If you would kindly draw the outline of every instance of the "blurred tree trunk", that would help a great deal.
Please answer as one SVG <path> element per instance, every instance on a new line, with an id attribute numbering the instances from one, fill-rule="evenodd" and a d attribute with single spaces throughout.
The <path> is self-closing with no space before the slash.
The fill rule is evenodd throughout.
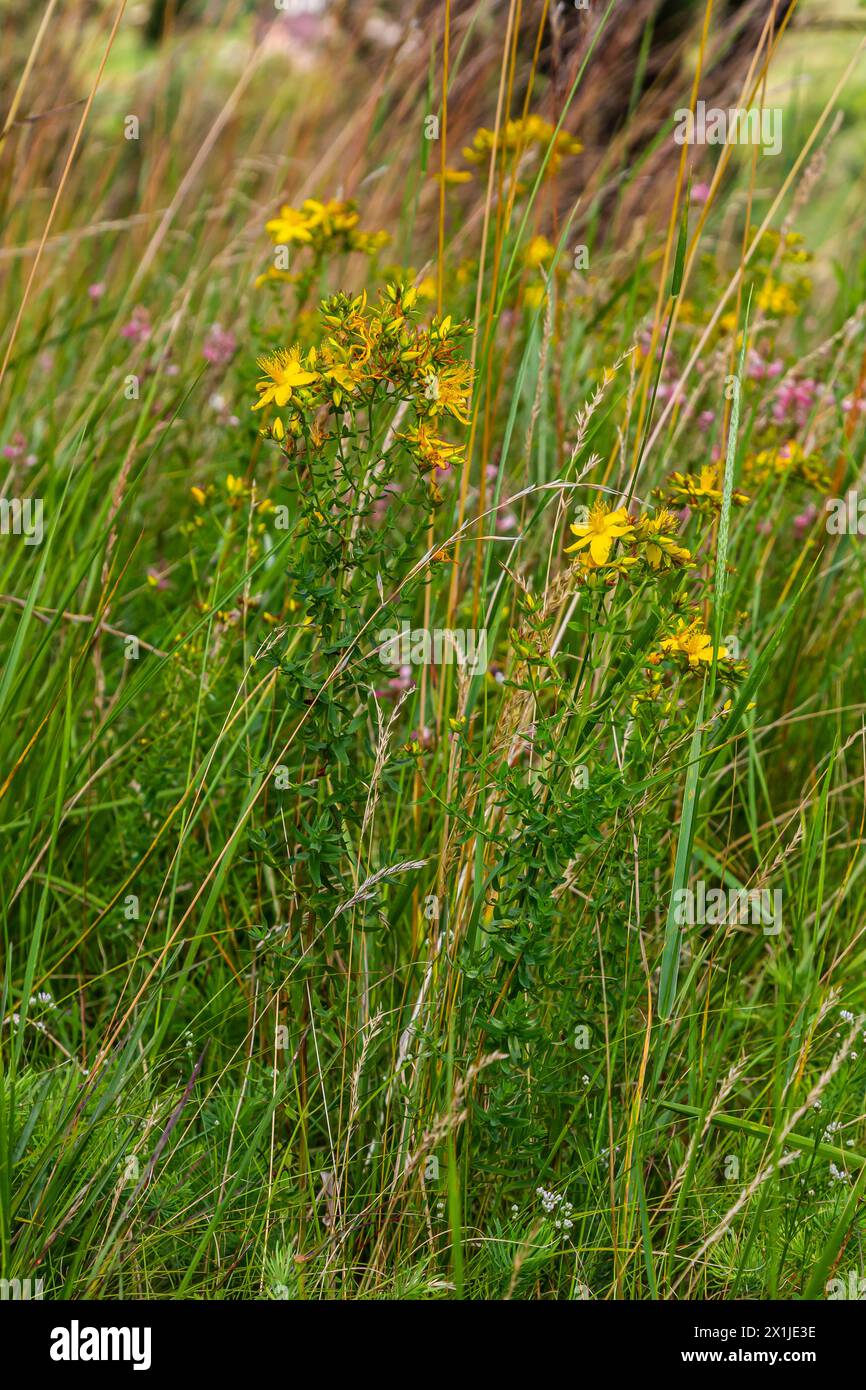
<path id="1" fill-rule="evenodd" d="M 152 0 L 148 21 L 144 30 L 144 34 L 147 41 L 152 44 L 159 44 L 173 28 L 177 19 L 187 3 L 187 0 Z"/>
<path id="2" fill-rule="evenodd" d="M 583 141 L 589 157 L 580 181 L 590 168 L 600 172 L 606 162 L 615 170 L 631 163 L 649 147 L 677 110 L 689 103 L 707 0 L 628 0 L 614 9 L 594 51 L 590 69 L 579 87 L 566 118 L 567 127 Z M 738 104 L 765 26 L 771 17 L 777 31 L 794 0 L 715 0 L 698 96 L 710 105 L 724 107 Z M 551 10 L 550 41 L 543 54 L 544 67 L 552 79 L 556 106 L 561 109 L 604 14 L 603 0 L 593 0 L 587 11 L 568 4 Z M 669 198 L 670 180 L 678 165 L 682 148 L 669 139 L 649 156 L 620 210 L 626 220 Z"/>
<path id="3" fill-rule="evenodd" d="M 571 203 L 581 190 L 591 191 L 608 169 L 614 176 L 643 155 L 680 107 L 688 105 L 707 0 L 617 0 L 593 52 L 593 56 L 566 116 L 564 126 L 584 143 L 585 155 L 564 165 L 558 180 L 562 201 Z M 450 146 L 457 151 L 478 124 L 491 126 L 499 74 L 490 72 L 490 60 L 500 66 L 510 0 L 490 0 L 478 16 L 477 0 L 452 0 L 452 55 L 458 51 L 472 24 L 471 36 L 449 107 Z M 770 16 L 777 31 L 794 0 L 714 0 L 699 96 L 709 104 L 726 107 L 737 103 L 764 28 Z M 588 0 L 587 8 L 578 8 L 574 0 L 551 0 L 547 11 L 531 108 L 550 119 L 557 120 L 607 8 L 606 0 Z M 681 149 L 671 138 L 649 156 L 633 186 L 624 194 L 619 212 L 631 219 L 638 201 L 643 212 L 669 198 L 670 180 L 679 160 Z M 520 10 L 520 43 L 509 114 L 516 115 L 522 108 L 539 27 L 544 13 L 544 0 L 523 0 Z M 427 40 L 435 35 L 440 51 L 445 0 L 416 0 L 414 11 Z M 406 18 L 403 2 L 394 1 L 388 12 Z M 359 0 L 358 14 L 368 13 L 367 0 Z"/>

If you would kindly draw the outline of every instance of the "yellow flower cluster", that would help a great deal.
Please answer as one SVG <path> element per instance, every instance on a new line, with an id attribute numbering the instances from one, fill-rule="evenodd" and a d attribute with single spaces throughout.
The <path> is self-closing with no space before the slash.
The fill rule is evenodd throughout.
<path id="1" fill-rule="evenodd" d="M 704 465 L 698 474 L 674 472 L 670 477 L 667 501 L 672 505 L 680 507 L 687 505 L 694 510 L 706 513 L 721 510 L 723 498 L 723 480 L 721 463 Z M 735 489 L 732 494 L 732 503 L 737 506 L 744 506 L 749 500 L 748 496 Z"/>
<path id="2" fill-rule="evenodd" d="M 798 314 L 800 308 L 801 300 L 788 285 L 772 277 L 768 277 L 759 291 L 757 297 L 758 308 L 764 312 L 772 315 L 793 317 Z M 801 289 L 807 286 L 811 288 L 810 282 L 804 279 L 801 283 Z"/>
<path id="3" fill-rule="evenodd" d="M 704 628 L 700 619 L 693 619 L 690 623 L 681 618 L 674 633 L 661 641 L 661 649 L 664 654 L 683 657 L 690 668 L 697 669 L 702 664 L 709 664 L 713 661 L 714 651 L 711 638 Z M 720 647 L 715 650 L 715 655 L 718 660 L 726 658 L 728 654 L 726 648 Z"/>
<path id="4" fill-rule="evenodd" d="M 486 164 L 493 153 L 502 150 L 518 156 L 527 150 L 542 155 L 549 149 L 550 156 L 546 169 L 548 173 L 554 173 L 559 167 L 563 155 L 577 155 L 584 148 L 580 142 L 564 130 L 557 131 L 553 125 L 537 115 L 531 115 L 525 118 L 508 120 L 503 128 L 498 133 L 482 127 L 475 134 L 472 145 L 464 148 L 463 155 L 467 162 L 478 165 Z"/>
<path id="5" fill-rule="evenodd" d="M 792 231 L 783 234 L 773 229 L 767 229 L 761 235 L 757 250 L 758 257 L 765 259 L 772 259 L 779 255 L 782 261 L 792 264 L 805 264 L 813 259 L 812 254 L 805 248 L 804 239 L 800 233 Z M 753 240 L 757 236 L 758 228 L 753 225 L 750 230 L 750 236 Z"/>
<path id="6" fill-rule="evenodd" d="M 368 407 L 378 389 L 391 400 L 405 400 L 415 409 L 415 427 L 402 434 L 421 469 L 446 469 L 455 461 L 462 449 L 438 437 L 437 428 L 443 416 L 467 425 L 472 385 L 472 367 L 461 355 L 461 346 L 471 329 L 467 324 L 455 324 L 450 316 L 435 316 L 428 327 L 414 321 L 419 290 L 398 282 L 388 284 L 376 304 L 369 304 L 365 293 L 353 298 L 337 293 L 320 304 L 320 318 L 323 330 L 320 344 L 304 352 L 297 344 L 258 359 L 263 374 L 257 384 L 258 399 L 252 408 L 290 408 L 285 422 L 278 416 L 267 432 L 279 439 L 288 431 L 297 436 L 305 426 L 309 434 L 322 427 L 313 418 L 323 405 L 341 409 L 353 399 Z"/>
<path id="7" fill-rule="evenodd" d="M 659 642 L 660 649 L 649 656 L 650 667 L 658 667 L 666 658 L 686 672 L 696 673 L 711 665 L 715 659 L 722 677 L 729 683 L 734 683 L 746 675 L 748 667 L 744 660 L 736 659 L 724 645 L 715 648 L 700 616 L 690 618 L 679 618 L 674 628 Z M 650 681 L 650 696 L 655 697 L 661 692 L 656 677 Z"/>
<path id="8" fill-rule="evenodd" d="M 578 538 L 573 545 L 566 548 L 566 554 L 577 553 L 579 563 L 585 568 L 601 568 L 608 565 L 615 542 L 633 537 L 634 528 L 626 508 L 610 508 L 599 498 L 590 510 L 586 520 L 570 525 L 570 531 Z"/>
<path id="9" fill-rule="evenodd" d="M 266 222 L 265 227 L 275 247 L 308 246 L 318 260 L 325 252 L 345 253 L 354 251 L 370 256 L 374 255 L 391 240 L 386 231 L 366 232 L 359 229 L 359 214 L 354 202 L 331 199 L 324 203 L 315 199 L 306 199 L 298 210 L 286 204 L 281 207 L 278 215 Z M 294 278 L 285 266 L 274 265 L 256 279 L 256 287 L 271 279 L 290 280 Z"/>
<path id="10" fill-rule="evenodd" d="M 829 480 L 821 457 L 814 453 L 807 454 L 796 440 L 791 439 L 778 448 L 767 448 L 748 458 L 744 466 L 744 473 L 749 483 L 757 487 L 765 482 L 798 479 L 806 484 L 819 490 L 826 490 L 829 486 Z"/>
<path id="11" fill-rule="evenodd" d="M 300 348 L 296 346 L 287 350 L 279 349 L 273 354 L 259 358 L 258 363 L 264 375 L 257 384 L 259 399 L 252 408 L 258 410 L 272 403 L 279 407 L 284 407 L 291 401 L 298 388 L 310 385 L 318 380 L 320 374 L 312 369 L 316 361 L 315 349 L 311 349 L 307 356 L 306 361 L 302 360 Z"/>
<path id="12" fill-rule="evenodd" d="M 649 653 L 644 686 L 636 692 L 630 706 L 632 715 L 636 715 L 642 706 L 654 704 L 663 715 L 676 714 L 677 701 L 666 688 L 660 668 L 665 661 L 684 674 L 701 675 L 711 666 L 715 657 L 719 674 L 729 684 L 736 683 L 747 674 L 747 662 L 733 659 L 726 647 L 720 646 L 715 648 L 700 616 L 695 616 L 690 619 L 681 617 L 659 644 L 659 650 Z M 723 707 L 722 713 L 730 713 L 732 701 L 728 700 Z M 754 708 L 753 702 L 748 708 Z"/>
<path id="13" fill-rule="evenodd" d="M 577 538 L 574 544 L 566 548 L 566 553 L 577 553 L 577 563 L 585 570 L 616 568 L 621 571 L 635 565 L 642 559 L 654 572 L 690 566 L 692 561 L 691 553 L 676 540 L 677 519 L 668 509 L 662 508 L 652 517 L 643 515 L 633 520 L 625 507 L 611 508 L 599 498 L 588 512 L 585 520 L 571 525 L 570 530 Z M 620 542 L 629 552 L 611 561 L 612 550 Z"/>
<path id="14" fill-rule="evenodd" d="M 576 562 L 584 576 L 597 575 L 604 578 L 642 572 L 634 567 L 644 564 L 643 574 L 694 568 L 692 553 L 677 540 L 677 517 L 667 507 L 660 507 L 653 515 L 643 514 L 633 517 L 624 506 L 611 507 L 599 498 L 590 510 L 569 529 L 578 539 L 565 550 L 569 554 L 576 553 Z M 636 713 L 643 703 L 656 701 L 663 692 L 661 673 L 653 670 L 667 660 L 686 672 L 697 672 L 716 660 L 724 678 L 732 683 L 746 673 L 745 663 L 733 660 L 725 647 L 715 648 L 699 616 L 678 618 L 674 627 L 668 629 L 657 650 L 649 653 L 647 673 L 631 704 L 632 713 Z"/>

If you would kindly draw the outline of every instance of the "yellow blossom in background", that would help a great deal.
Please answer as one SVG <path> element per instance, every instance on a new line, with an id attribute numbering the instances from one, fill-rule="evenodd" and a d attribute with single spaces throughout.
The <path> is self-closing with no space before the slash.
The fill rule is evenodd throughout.
<path id="1" fill-rule="evenodd" d="M 579 538 L 573 545 L 566 548 L 566 553 L 586 551 L 593 566 L 600 567 L 607 563 L 615 542 L 633 536 L 633 527 L 626 508 L 609 509 L 602 500 L 597 500 L 591 509 L 586 523 L 571 524 L 570 531 Z"/>
<path id="2" fill-rule="evenodd" d="M 325 238 L 331 238 L 337 232 L 351 231 L 359 222 L 359 215 L 352 204 L 333 199 L 323 203 L 315 199 L 306 199 L 302 206 L 302 214 L 306 219 L 307 225 L 311 233 L 319 228 Z"/>
<path id="3" fill-rule="evenodd" d="M 291 244 L 295 242 L 302 242 L 309 243 L 312 239 L 312 233 L 307 219 L 303 213 L 287 205 L 283 205 L 277 217 L 266 222 L 265 228 L 275 244 Z"/>
<path id="4" fill-rule="evenodd" d="M 761 234 L 757 248 L 757 256 L 767 259 L 772 259 L 781 250 L 782 259 L 786 262 L 794 264 L 803 264 L 812 260 L 812 255 L 805 248 L 803 235 L 794 231 L 789 231 L 783 235 L 774 229 L 767 229 Z M 753 226 L 750 230 L 750 239 L 755 239 L 758 229 Z"/>
<path id="5" fill-rule="evenodd" d="M 765 482 L 796 478 L 819 490 L 826 490 L 829 486 L 829 479 L 822 458 L 816 453 L 806 454 L 799 442 L 792 439 L 779 447 L 765 449 L 746 459 L 744 473 L 749 482 L 757 486 Z"/>
<path id="6" fill-rule="evenodd" d="M 443 181 L 447 185 L 459 185 L 469 183 L 472 179 L 472 173 L 466 170 L 462 170 L 450 167 L 446 167 L 444 172 L 437 170 L 433 176 L 439 181 Z"/>
<path id="7" fill-rule="evenodd" d="M 530 268 L 537 268 L 547 263 L 554 256 L 555 249 L 551 242 L 543 235 L 537 235 L 528 242 L 523 253 L 523 263 Z"/>
<path id="8" fill-rule="evenodd" d="M 298 275 L 290 271 L 280 269 L 274 266 L 269 266 L 267 270 L 256 277 L 254 281 L 254 287 L 259 288 L 266 283 L 270 281 L 278 281 L 286 283 L 296 283 L 298 279 Z"/>
<path id="9" fill-rule="evenodd" d="M 371 257 L 389 243 L 391 239 L 390 234 L 383 229 L 372 233 L 360 231 L 353 233 L 351 240 L 351 249 Z"/>
<path id="10" fill-rule="evenodd" d="M 537 156 L 542 156 L 550 149 L 550 154 L 546 167 L 547 174 L 557 171 L 562 155 L 576 155 L 584 149 L 580 142 L 564 130 L 557 131 L 553 125 L 537 115 L 531 115 L 523 119 L 514 119 L 507 121 L 498 134 L 482 126 L 476 133 L 471 146 L 464 147 L 463 154 L 468 163 L 485 164 L 493 152 L 503 150 L 510 154 L 521 154 L 530 150 Z"/>
<path id="11" fill-rule="evenodd" d="M 288 246 L 309 247 L 317 258 L 330 249 L 339 252 L 356 252 L 372 257 L 391 240 L 389 234 L 383 230 L 370 232 L 359 229 L 359 214 L 354 202 L 335 199 L 325 201 L 309 198 L 297 209 L 285 204 L 281 206 L 278 216 L 267 221 L 265 227 L 275 246 Z M 297 276 L 283 267 L 272 266 L 254 281 L 257 287 L 271 280 L 297 280 Z"/>
<path id="12" fill-rule="evenodd" d="M 547 292 L 546 287 L 544 283 L 535 283 L 526 287 L 523 294 L 523 298 L 525 306 L 530 309 L 535 310 L 545 301 Z"/>
<path id="13" fill-rule="evenodd" d="M 784 316 L 795 316 L 799 310 L 798 302 L 791 290 L 788 286 L 768 277 L 757 296 L 757 304 L 759 309 L 769 313 Z"/>

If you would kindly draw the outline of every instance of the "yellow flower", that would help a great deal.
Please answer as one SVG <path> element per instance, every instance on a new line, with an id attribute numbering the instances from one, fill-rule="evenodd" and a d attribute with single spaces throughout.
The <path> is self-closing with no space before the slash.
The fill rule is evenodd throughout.
<path id="1" fill-rule="evenodd" d="M 670 568 L 690 564 L 692 556 L 689 550 L 679 545 L 674 538 L 677 522 L 672 512 L 666 508 L 661 508 L 654 517 L 641 517 L 635 529 L 635 539 L 645 546 L 644 554 L 647 561 L 654 570 Z"/>
<path id="2" fill-rule="evenodd" d="M 266 222 L 265 227 L 275 244 L 289 244 L 293 242 L 307 243 L 312 240 L 311 226 L 308 217 L 301 212 L 287 205 L 283 205 L 277 217 Z"/>
<path id="3" fill-rule="evenodd" d="M 256 388 L 260 394 L 259 401 L 251 408 L 260 409 L 272 402 L 279 407 L 285 406 L 291 398 L 294 389 L 311 384 L 319 378 L 319 373 L 308 368 L 316 360 L 313 350 L 308 356 L 308 367 L 303 366 L 298 346 L 285 351 L 281 349 L 271 356 L 266 356 L 257 361 L 264 375 L 257 383 Z"/>
<path id="4" fill-rule="evenodd" d="M 372 257 L 381 249 L 389 243 L 391 239 L 390 235 L 384 229 L 374 232 L 368 232 L 356 231 L 352 237 L 352 249 Z"/>
<path id="5" fill-rule="evenodd" d="M 473 176 L 471 172 L 450 167 L 445 167 L 444 174 L 437 170 L 435 174 L 436 179 L 442 181 L 447 185 L 458 185 L 467 183 L 471 181 Z"/>
<path id="6" fill-rule="evenodd" d="M 266 229 L 276 245 L 291 244 L 312 245 L 318 253 L 335 241 L 340 249 L 358 251 L 369 256 L 375 255 L 391 239 L 386 231 L 364 232 L 358 228 L 359 215 L 353 202 L 331 199 L 326 202 L 311 198 L 305 200 L 300 210 L 284 205 L 280 209 L 279 215 L 266 223 Z M 257 278 L 257 286 L 270 279 L 292 279 L 287 271 L 272 269 Z"/>
<path id="7" fill-rule="evenodd" d="M 243 479 L 235 476 L 229 473 L 226 480 L 226 488 L 230 497 L 241 497 L 245 495 L 246 491 L 246 486 Z"/>
<path id="8" fill-rule="evenodd" d="M 723 500 L 722 481 L 720 477 L 720 464 L 709 464 L 702 467 L 699 474 L 674 472 L 670 477 L 671 492 L 675 501 L 699 508 L 703 507 L 720 508 Z M 741 506 L 748 502 L 748 496 L 736 490 L 732 494 L 732 504 Z"/>
<path id="9" fill-rule="evenodd" d="M 697 669 L 701 663 L 710 664 L 713 659 L 713 650 L 712 640 L 699 619 L 695 619 L 691 623 L 681 620 L 675 633 L 661 642 L 662 651 L 672 654 L 680 654 L 686 657 L 690 669 Z M 727 648 L 719 647 L 716 651 L 717 658 L 721 660 L 727 656 Z"/>
<path id="10" fill-rule="evenodd" d="M 748 481 L 758 486 L 770 479 L 777 481 L 782 478 L 789 479 L 798 479 L 813 487 L 824 490 L 829 486 L 829 479 L 822 463 L 820 455 L 813 453 L 807 455 L 798 441 L 790 439 L 780 447 L 765 449 L 747 459 L 744 466 L 744 473 Z"/>
<path id="11" fill-rule="evenodd" d="M 554 253 L 555 249 L 548 239 L 542 235 L 537 235 L 530 240 L 524 250 L 523 261 L 526 266 L 533 268 L 538 268 L 550 260 Z"/>
<path id="12" fill-rule="evenodd" d="M 431 368 L 423 378 L 424 390 L 427 407 L 426 413 L 433 417 L 443 412 L 448 413 L 465 425 L 469 423 L 468 415 L 473 377 L 471 365 L 464 362 L 455 362 L 436 370 Z"/>
<path id="13" fill-rule="evenodd" d="M 352 394 L 364 378 L 366 356 L 360 357 L 353 361 L 349 360 L 342 360 L 335 356 L 330 350 L 327 354 L 327 365 L 323 366 L 322 375 L 333 383 L 335 389 L 332 392 L 334 403 L 339 406 L 342 400 L 342 393 Z"/>
<path id="14" fill-rule="evenodd" d="M 480 163 L 495 146 L 495 137 L 493 132 L 481 126 L 475 133 L 472 146 L 463 147 L 463 156 L 468 162 Z"/>
<path id="15" fill-rule="evenodd" d="M 267 270 L 256 277 L 254 281 L 254 288 L 258 289 L 269 282 L 274 280 L 289 283 L 293 283 L 297 281 L 298 277 L 296 274 L 287 270 L 281 270 L 274 266 L 269 266 Z"/>
<path id="16" fill-rule="evenodd" d="M 422 465 L 432 470 L 436 469 L 447 471 L 453 463 L 459 462 L 464 446 L 455 445 L 436 437 L 422 422 L 415 428 L 398 437 L 409 443 L 421 461 Z"/>
<path id="17" fill-rule="evenodd" d="M 475 134 L 472 146 L 464 148 L 463 155 L 468 162 L 478 164 L 486 162 L 490 154 L 501 147 L 514 155 L 534 146 L 536 153 L 543 153 L 550 149 L 550 155 L 546 169 L 547 173 L 556 172 L 563 154 L 578 154 L 583 148 L 580 142 L 563 130 L 556 133 L 554 126 L 537 115 L 531 115 L 526 118 L 509 120 L 497 135 L 486 128 L 480 128 Z"/>
<path id="18" fill-rule="evenodd" d="M 190 493 L 194 501 L 199 505 L 203 505 L 206 499 L 206 495 L 203 489 L 197 486 L 192 486 L 190 489 Z"/>
<path id="19" fill-rule="evenodd" d="M 325 203 L 312 199 L 306 199 L 301 207 L 311 231 L 320 227 L 324 237 L 329 237 L 338 232 L 348 231 L 357 226 L 359 215 L 349 203 L 332 199 Z"/>
<path id="20" fill-rule="evenodd" d="M 798 314 L 798 304 L 789 287 L 769 277 L 759 292 L 757 298 L 757 303 L 759 308 L 770 313 L 786 316 L 792 316 Z"/>
<path id="21" fill-rule="evenodd" d="M 574 545 L 566 548 L 566 553 L 579 552 L 587 549 L 591 566 L 600 567 L 607 563 L 615 542 L 633 536 L 633 528 L 626 508 L 609 509 L 603 501 L 598 500 L 591 509 L 586 523 L 572 524 L 570 530 L 578 539 Z"/>

